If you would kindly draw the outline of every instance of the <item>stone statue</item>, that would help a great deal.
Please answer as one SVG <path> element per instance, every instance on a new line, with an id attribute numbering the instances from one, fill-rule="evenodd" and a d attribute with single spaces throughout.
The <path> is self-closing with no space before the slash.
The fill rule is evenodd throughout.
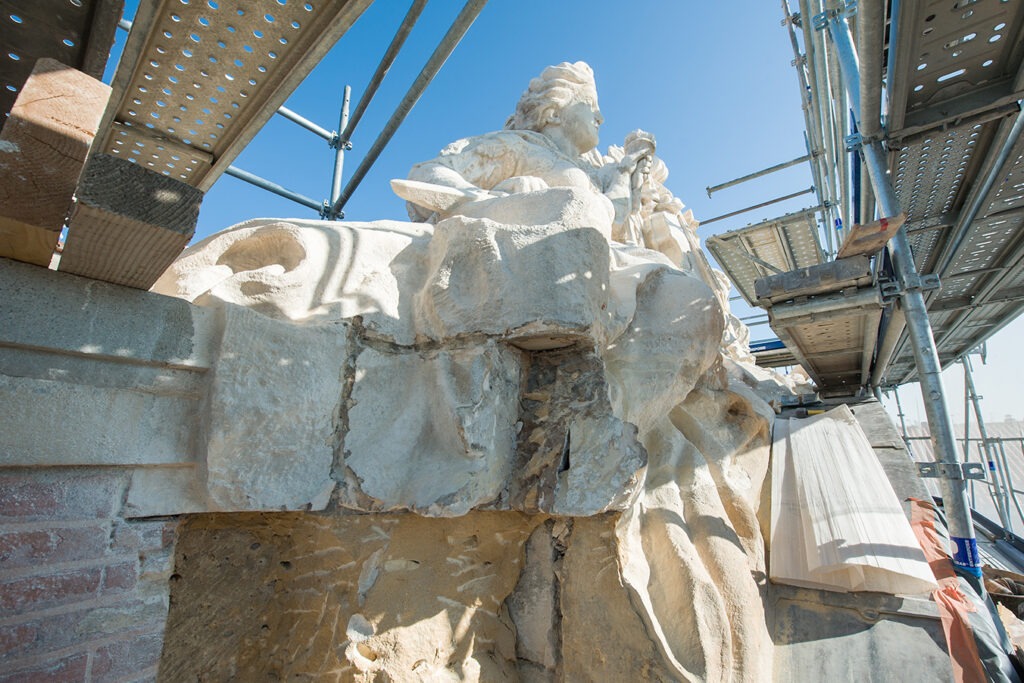
<path id="1" fill-rule="evenodd" d="M 642 177 L 648 174 L 654 151 L 654 137 L 638 131 L 629 141 L 626 152 L 613 161 L 604 159 L 596 151 L 599 127 L 604 122 L 598 104 L 593 72 L 586 63 L 577 62 L 548 67 L 530 83 L 502 131 L 452 143 L 435 159 L 415 165 L 408 176 L 414 183 L 395 181 L 392 188 L 410 202 L 410 215 L 415 220 L 444 217 L 463 212 L 467 203 L 515 194 L 540 192 L 553 187 L 574 187 L 592 192 L 596 203 L 605 205 L 611 220 L 611 237 L 621 242 L 630 216 L 639 213 L 638 192 Z M 442 195 L 419 183 L 452 188 L 458 192 Z"/>
<path id="2" fill-rule="evenodd" d="M 765 399 L 784 383 L 753 365 L 743 344 L 745 328 L 728 313 L 728 285 L 699 252 L 693 217 L 664 185 L 668 175 L 652 136 L 639 130 L 603 155 L 596 150 L 601 119 L 592 69 L 580 62 L 550 66 L 532 81 L 503 130 L 451 143 L 435 159 L 415 165 L 406 180 L 392 181 L 415 222 L 338 223 L 289 219 L 256 219 L 209 238 L 187 251 L 153 289 L 204 305 L 253 308 L 301 336 L 301 327 L 344 338 L 343 391 L 335 410 L 334 458 L 322 471 L 335 488 L 305 508 L 326 509 L 342 527 L 348 510 L 385 519 L 374 533 L 388 545 L 345 564 L 355 597 L 336 609 L 349 621 L 348 647 L 315 653 L 289 666 L 346 669 L 358 680 L 475 679 L 582 680 L 771 680 L 772 651 L 761 597 L 765 557 L 760 509 L 773 413 Z M 252 509 L 253 494 L 222 471 L 261 471 L 258 433 L 209 445 L 208 489 L 222 509 Z M 477 529 L 452 557 L 441 546 L 403 547 L 397 530 L 443 523 Z M 273 432 L 274 444 L 289 442 L 278 414 L 249 415 L 246 423 Z M 454 566 L 481 578 L 449 589 L 434 583 Z M 423 601 L 391 606 L 385 585 L 401 572 L 403 594 Z M 299 387 L 275 386 L 272 404 L 283 412 Z M 436 634 L 438 608 L 457 629 Z M 277 508 L 302 509 L 303 502 L 276 497 Z M 248 385 L 245 406 L 258 406 Z M 281 359 L 300 355 L 282 348 Z"/>

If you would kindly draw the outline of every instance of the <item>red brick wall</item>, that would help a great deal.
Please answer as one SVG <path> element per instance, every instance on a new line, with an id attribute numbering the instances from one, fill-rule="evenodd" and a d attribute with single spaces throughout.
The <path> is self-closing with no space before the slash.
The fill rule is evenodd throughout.
<path id="1" fill-rule="evenodd" d="M 0 683 L 56 681 L 122 682 L 155 680 L 162 645 L 177 520 L 124 520 L 119 515 L 129 478 L 124 468 L 75 468 L 0 469 Z"/>

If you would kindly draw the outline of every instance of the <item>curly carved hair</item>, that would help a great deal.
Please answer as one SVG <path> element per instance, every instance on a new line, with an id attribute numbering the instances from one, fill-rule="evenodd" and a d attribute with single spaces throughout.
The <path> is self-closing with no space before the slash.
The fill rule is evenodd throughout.
<path id="1" fill-rule="evenodd" d="M 586 62 L 563 63 L 545 68 L 541 75 L 531 80 L 528 88 L 519 99 L 515 111 L 505 123 L 504 129 L 541 131 L 551 120 L 551 114 L 579 101 L 597 102 L 597 94 L 593 71 Z"/>

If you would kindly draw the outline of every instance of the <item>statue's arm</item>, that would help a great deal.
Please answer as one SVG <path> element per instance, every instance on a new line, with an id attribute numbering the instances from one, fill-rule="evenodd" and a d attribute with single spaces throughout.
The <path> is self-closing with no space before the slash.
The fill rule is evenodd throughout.
<path id="1" fill-rule="evenodd" d="M 416 164 L 411 169 L 408 178 L 412 180 L 455 188 L 466 191 L 484 191 L 476 183 L 472 182 L 454 168 L 438 159 Z"/>

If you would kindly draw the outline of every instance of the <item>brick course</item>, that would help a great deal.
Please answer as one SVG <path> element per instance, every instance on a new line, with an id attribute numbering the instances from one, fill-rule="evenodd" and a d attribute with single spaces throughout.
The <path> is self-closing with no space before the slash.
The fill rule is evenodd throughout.
<path id="1" fill-rule="evenodd" d="M 162 645 L 177 520 L 125 520 L 118 515 L 128 481 L 126 470 L 118 468 L 0 468 L 0 683 L 138 681 L 155 680 Z"/>

